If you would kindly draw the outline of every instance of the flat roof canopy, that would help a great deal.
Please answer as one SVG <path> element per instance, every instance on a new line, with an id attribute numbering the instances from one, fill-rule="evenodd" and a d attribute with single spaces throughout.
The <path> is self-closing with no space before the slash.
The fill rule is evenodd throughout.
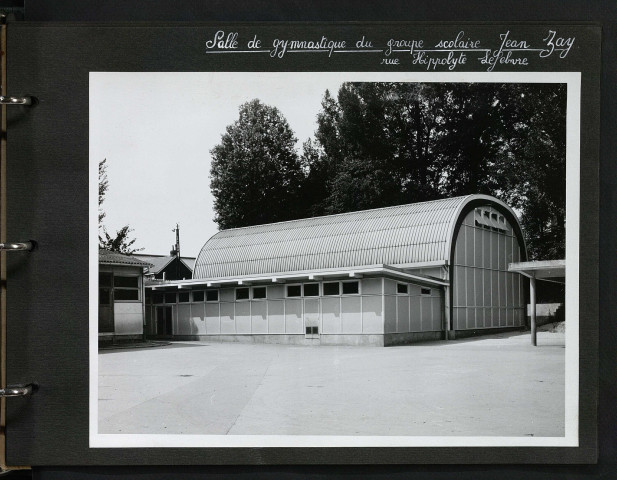
<path id="1" fill-rule="evenodd" d="M 155 290 L 167 287 L 188 288 L 198 286 L 215 287 L 241 285 L 251 285 L 255 283 L 279 283 L 293 281 L 315 281 L 338 277 L 347 278 L 360 278 L 369 275 L 385 276 L 421 285 L 440 287 L 450 285 L 447 281 L 437 278 L 424 275 L 409 273 L 388 265 L 373 265 L 357 268 L 333 269 L 314 271 L 303 271 L 293 272 L 277 275 L 266 274 L 257 276 L 246 276 L 205 279 L 194 279 L 158 282 L 153 282 L 144 286 Z"/>
<path id="2" fill-rule="evenodd" d="M 542 279 L 561 278 L 565 278 L 565 260 L 532 261 L 526 262 L 510 263 L 508 269 L 511 272 L 516 272 L 531 278 Z"/>

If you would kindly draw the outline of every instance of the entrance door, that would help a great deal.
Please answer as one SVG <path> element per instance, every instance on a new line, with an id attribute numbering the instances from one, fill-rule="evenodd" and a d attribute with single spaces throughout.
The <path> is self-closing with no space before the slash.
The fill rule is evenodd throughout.
<path id="1" fill-rule="evenodd" d="M 319 317 L 319 299 L 305 299 L 304 312 L 305 338 L 319 341 L 320 338 Z"/>
<path id="2" fill-rule="evenodd" d="M 156 322 L 157 328 L 156 332 L 158 336 L 173 336 L 172 317 L 172 306 L 157 306 L 156 309 Z"/>
<path id="3" fill-rule="evenodd" d="M 100 272 L 99 275 L 99 333 L 114 333 L 113 296 L 113 290 L 112 285 L 113 275 L 112 273 Z"/>

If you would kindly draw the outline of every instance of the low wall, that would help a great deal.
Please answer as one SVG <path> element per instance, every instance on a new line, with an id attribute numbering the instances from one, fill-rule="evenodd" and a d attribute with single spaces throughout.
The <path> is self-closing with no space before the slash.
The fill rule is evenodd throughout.
<path id="1" fill-rule="evenodd" d="M 536 325 L 539 326 L 545 325 L 545 324 L 557 321 L 555 314 L 558 308 L 564 304 L 560 303 L 545 303 L 543 304 L 536 304 Z M 530 325 L 531 311 L 531 305 L 527 304 L 527 324 Z"/>
<path id="2" fill-rule="evenodd" d="M 387 346 L 403 345 L 421 342 L 441 340 L 444 338 L 443 332 L 439 331 L 431 331 L 427 332 L 416 332 L 396 333 L 384 334 L 384 345 Z"/>
<path id="3" fill-rule="evenodd" d="M 99 346 L 105 346 L 118 344 L 131 343 L 140 343 L 143 339 L 143 335 L 135 334 L 120 335 L 114 334 L 99 334 L 98 338 L 98 342 Z"/>
<path id="4" fill-rule="evenodd" d="M 250 334 L 248 335 L 174 335 L 173 340 L 182 341 L 202 341 L 216 343 L 226 343 L 265 344 L 282 344 L 305 345 L 347 345 L 354 346 L 358 345 L 369 346 L 384 346 L 384 335 L 321 335 L 317 338 L 308 338 L 303 335 L 287 335 L 283 334 L 269 335 Z"/>
<path id="5" fill-rule="evenodd" d="M 524 326 L 517 326 L 513 327 L 506 327 L 494 328 L 476 329 L 464 330 L 448 331 L 448 339 L 452 340 L 472 337 L 477 336 L 488 335 L 492 335 L 506 332 L 521 331 L 525 331 L 527 328 Z"/>

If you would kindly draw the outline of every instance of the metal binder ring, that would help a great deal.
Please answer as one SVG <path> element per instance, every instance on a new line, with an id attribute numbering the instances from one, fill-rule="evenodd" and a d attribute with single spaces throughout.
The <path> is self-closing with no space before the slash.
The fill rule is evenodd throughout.
<path id="1" fill-rule="evenodd" d="M 35 246 L 33 241 L 28 241 L 26 242 L 0 243 L 0 250 L 9 251 L 30 251 L 34 249 Z"/>
<path id="2" fill-rule="evenodd" d="M 13 105 L 32 105 L 32 97 L 26 96 L 19 97 L 13 96 L 0 96 L 0 104 Z"/>
<path id="3" fill-rule="evenodd" d="M 34 384 L 29 384 L 27 385 L 21 385 L 7 386 L 6 388 L 0 389 L 0 398 L 12 397 L 27 396 L 31 395 L 34 391 Z"/>

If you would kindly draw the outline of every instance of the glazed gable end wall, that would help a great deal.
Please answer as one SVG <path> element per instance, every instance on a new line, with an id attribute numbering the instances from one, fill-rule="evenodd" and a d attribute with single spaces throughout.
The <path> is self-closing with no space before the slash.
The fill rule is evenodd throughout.
<path id="1" fill-rule="evenodd" d="M 452 329 L 457 331 L 521 327 L 525 325 L 525 279 L 519 274 L 508 272 L 508 264 L 526 260 L 526 254 L 522 232 L 516 218 L 506 209 L 494 202 L 471 202 L 461 214 L 455 232 L 450 266 L 451 296 L 451 317 Z M 486 227 L 478 217 L 485 214 L 496 215 L 500 231 Z M 477 214 L 476 208 L 482 212 Z"/>

